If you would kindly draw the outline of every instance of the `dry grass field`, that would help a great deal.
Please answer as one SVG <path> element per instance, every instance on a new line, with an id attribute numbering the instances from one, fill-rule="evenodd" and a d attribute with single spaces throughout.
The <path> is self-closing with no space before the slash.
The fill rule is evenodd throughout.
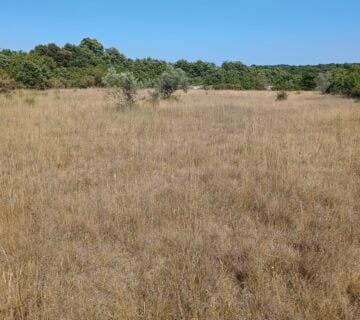
<path id="1" fill-rule="evenodd" d="M 194 91 L 154 107 L 143 100 L 135 110 L 119 113 L 106 100 L 100 89 L 37 92 L 23 91 L 0 97 L 0 319 L 202 319 L 311 320 L 360 319 L 360 104 L 352 100 L 312 93 L 291 93 L 287 101 L 278 102 L 274 92 L 214 92 Z"/>

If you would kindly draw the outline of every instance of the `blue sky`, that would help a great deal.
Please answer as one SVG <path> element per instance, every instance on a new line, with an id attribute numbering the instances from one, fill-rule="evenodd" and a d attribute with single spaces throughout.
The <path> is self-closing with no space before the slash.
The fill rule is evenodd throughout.
<path id="1" fill-rule="evenodd" d="M 218 64 L 226 60 L 236 60 L 249 64 L 305 64 L 355 62 L 360 62 L 360 0 L 287 0 L 261 0 L 243 1 L 228 0 L 214 1 L 196 0 L 169 1 L 61 0 L 0 0 L 0 48 L 21 49 L 27 51 L 36 45 L 54 42 L 62 46 L 66 42 L 78 44 L 83 37 L 97 38 L 106 47 L 115 47 L 129 57 L 133 58 L 150 57 L 173 61 L 183 58 L 192 61 L 199 59 L 214 62 Z"/>

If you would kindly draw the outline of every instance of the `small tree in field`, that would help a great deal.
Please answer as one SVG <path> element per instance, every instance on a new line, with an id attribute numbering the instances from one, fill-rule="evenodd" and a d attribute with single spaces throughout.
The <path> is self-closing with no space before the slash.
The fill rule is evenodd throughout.
<path id="1" fill-rule="evenodd" d="M 331 81 L 332 75 L 330 71 L 329 71 L 325 73 L 320 73 L 316 78 L 315 80 L 316 84 L 316 90 L 322 91 L 320 92 L 324 94 L 329 92 L 328 91 L 331 85 Z"/>
<path id="2" fill-rule="evenodd" d="M 132 107 L 135 103 L 135 96 L 137 91 L 138 85 L 132 73 L 129 72 L 117 73 L 114 68 L 110 68 L 107 73 L 103 79 L 103 83 L 104 83 L 106 87 L 110 88 L 110 94 L 115 100 L 118 106 L 123 109 L 127 107 Z"/>
<path id="3" fill-rule="evenodd" d="M 169 66 L 166 71 L 165 71 L 161 74 L 159 84 L 159 88 L 158 88 L 160 96 L 164 99 L 168 99 L 176 90 L 181 89 L 185 92 L 187 92 L 188 88 L 188 80 L 186 76 L 186 74 L 183 70 L 179 68 L 175 69 L 174 67 L 170 66 Z"/>

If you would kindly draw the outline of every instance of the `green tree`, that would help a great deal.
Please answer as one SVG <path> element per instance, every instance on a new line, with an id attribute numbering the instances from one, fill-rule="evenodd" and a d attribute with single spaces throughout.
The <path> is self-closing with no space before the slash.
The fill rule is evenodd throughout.
<path id="1" fill-rule="evenodd" d="M 10 57 L 6 56 L 8 55 L 2 54 L 0 52 L 0 69 L 4 69 L 8 67 L 10 63 Z"/>
<path id="2" fill-rule="evenodd" d="M 315 73 L 311 71 L 305 71 L 301 76 L 300 85 L 300 89 L 303 90 L 314 90 L 316 87 L 316 73 Z"/>
<path id="3" fill-rule="evenodd" d="M 43 73 L 41 67 L 31 61 L 24 61 L 18 65 L 14 74 L 14 76 L 15 80 L 21 83 L 30 88 L 41 88 L 41 89 L 45 88 L 45 84 L 46 78 L 45 78 Z"/>
<path id="4" fill-rule="evenodd" d="M 175 69 L 174 67 L 170 66 L 161 74 L 159 82 L 159 87 L 158 89 L 161 97 L 165 99 L 169 98 L 176 90 L 181 89 L 185 92 L 187 92 L 188 88 L 188 80 L 186 76 L 186 74 L 183 70 L 179 68 Z"/>
<path id="5" fill-rule="evenodd" d="M 80 44 L 80 48 L 89 50 L 97 56 L 102 56 L 104 53 L 104 47 L 100 42 L 95 39 L 88 38 L 84 38 L 81 42 Z"/>
<path id="6" fill-rule="evenodd" d="M 107 60 L 108 61 L 110 65 L 125 65 L 128 59 L 115 48 L 110 48 L 105 50 L 105 60 Z"/>
<path id="7" fill-rule="evenodd" d="M 347 68 L 338 69 L 333 71 L 332 75 L 333 74 L 330 85 L 329 90 L 330 93 L 334 93 L 346 95 L 351 97 L 360 98 L 360 66 L 355 65 Z"/>
<path id="8" fill-rule="evenodd" d="M 70 51 L 66 49 L 58 47 L 55 43 L 51 43 L 47 45 L 39 45 L 34 48 L 35 49 L 31 51 L 31 53 L 35 53 L 41 56 L 47 56 L 52 58 L 55 62 L 58 67 L 64 67 L 68 66 L 73 58 L 73 53 Z"/>
<path id="9" fill-rule="evenodd" d="M 273 85 L 275 90 L 299 90 L 300 88 L 301 74 L 293 74 L 288 70 L 284 68 L 278 68 L 274 76 L 273 81 Z"/>
<path id="10" fill-rule="evenodd" d="M 141 80 L 143 87 L 153 87 L 156 83 L 161 74 L 166 70 L 167 66 L 166 62 L 149 58 L 144 59 L 137 59 L 130 64 L 130 69 L 133 73 L 136 78 Z"/>
<path id="11" fill-rule="evenodd" d="M 132 73 L 128 72 L 118 73 L 116 72 L 115 68 L 111 67 L 103 79 L 105 86 L 111 89 L 110 93 L 112 97 L 116 99 L 117 105 L 122 108 L 129 107 L 133 106 L 135 102 L 135 97 L 137 90 L 138 85 Z"/>
<path id="12" fill-rule="evenodd" d="M 52 58 L 46 57 L 41 57 L 35 54 L 30 54 L 26 56 L 14 56 L 11 61 L 11 72 L 12 78 L 26 87 L 29 88 L 45 89 L 48 85 L 48 80 L 52 77 L 52 72 L 55 67 L 55 63 Z"/>

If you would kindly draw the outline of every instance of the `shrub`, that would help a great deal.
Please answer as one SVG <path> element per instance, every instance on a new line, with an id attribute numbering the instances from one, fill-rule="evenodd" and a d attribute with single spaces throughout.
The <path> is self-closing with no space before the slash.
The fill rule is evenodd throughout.
<path id="1" fill-rule="evenodd" d="M 282 91 L 277 92 L 277 101 L 283 101 L 287 99 L 288 97 L 288 93 L 286 91 L 282 90 Z"/>
<path id="2" fill-rule="evenodd" d="M 64 79 L 52 78 L 47 81 L 47 84 L 50 89 L 51 88 L 57 88 L 55 89 L 63 88 L 61 89 L 66 88 L 66 83 L 62 80 Z"/>
<path id="3" fill-rule="evenodd" d="M 329 71 L 325 73 L 320 73 L 316 78 L 315 80 L 316 84 L 316 90 L 321 91 L 322 94 L 328 93 L 331 83 L 332 74 Z"/>
<path id="4" fill-rule="evenodd" d="M 302 88 L 301 87 L 300 83 L 302 79 L 301 75 L 295 74 L 293 74 L 286 70 L 283 70 L 279 69 L 275 75 L 274 74 L 273 79 L 271 83 L 273 86 L 273 90 L 278 90 L 282 91 L 289 90 L 299 90 Z"/>
<path id="5" fill-rule="evenodd" d="M 329 93 L 341 94 L 347 96 L 356 98 L 360 96 L 359 92 L 360 90 L 360 66 L 352 66 L 351 68 L 335 70 L 332 77 L 331 82 L 329 89 Z"/>
<path id="6" fill-rule="evenodd" d="M 138 85 L 132 73 L 129 72 L 117 73 L 114 68 L 110 68 L 107 73 L 103 79 L 103 82 L 106 87 L 110 88 L 110 95 L 115 99 L 118 106 L 122 108 L 127 107 L 132 107 L 135 103 L 135 96 L 137 91 Z"/>
<path id="7" fill-rule="evenodd" d="M 352 89 L 350 95 L 355 98 L 360 99 L 360 84 L 358 85 L 353 88 Z"/>
<path id="8" fill-rule="evenodd" d="M 19 83 L 23 84 L 26 88 L 45 89 L 47 86 L 47 81 L 49 77 L 49 69 L 45 66 L 36 63 L 36 61 L 32 61 L 28 59 L 18 63 L 13 71 L 13 78 Z"/>
<path id="9" fill-rule="evenodd" d="M 185 92 L 187 92 L 189 84 L 188 85 L 188 80 L 186 76 L 186 74 L 183 70 L 179 68 L 175 69 L 174 67 L 170 66 L 169 66 L 166 71 L 163 72 L 160 77 L 159 86 L 158 90 L 161 97 L 165 99 L 168 99 L 176 90 L 181 89 Z"/>
<path id="10" fill-rule="evenodd" d="M 0 77 L 0 93 L 6 93 L 12 90 L 16 89 L 16 82 L 13 80 L 7 77 Z"/>

